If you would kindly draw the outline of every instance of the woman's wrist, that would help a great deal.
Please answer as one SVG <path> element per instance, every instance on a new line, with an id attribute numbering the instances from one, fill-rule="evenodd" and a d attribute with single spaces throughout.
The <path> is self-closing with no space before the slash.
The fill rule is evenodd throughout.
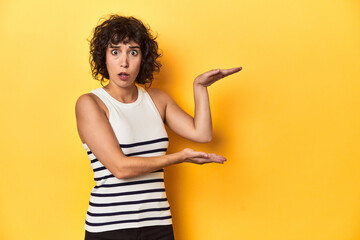
<path id="1" fill-rule="evenodd" d="M 168 164 L 166 165 L 172 165 L 181 163 L 185 162 L 186 157 L 185 159 L 184 151 L 179 151 L 181 152 L 177 152 L 172 154 L 165 155 L 168 157 Z"/>
<path id="2" fill-rule="evenodd" d="M 194 93 L 199 92 L 207 92 L 207 86 L 202 84 L 203 83 L 197 82 L 194 81 L 193 85 Z"/>
<path id="3" fill-rule="evenodd" d="M 193 83 L 193 86 L 196 87 L 205 87 L 206 88 L 206 86 L 204 86 L 198 78 L 196 78 Z"/>

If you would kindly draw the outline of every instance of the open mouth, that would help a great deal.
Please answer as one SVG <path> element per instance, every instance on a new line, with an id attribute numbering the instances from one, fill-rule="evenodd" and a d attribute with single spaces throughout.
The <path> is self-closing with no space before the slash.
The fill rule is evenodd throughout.
<path id="1" fill-rule="evenodd" d="M 124 72 L 122 72 L 118 74 L 119 78 L 122 80 L 126 80 L 129 76 L 130 75 Z"/>
<path id="2" fill-rule="evenodd" d="M 125 72 L 122 72 L 117 75 L 122 76 L 128 76 L 130 75 Z"/>

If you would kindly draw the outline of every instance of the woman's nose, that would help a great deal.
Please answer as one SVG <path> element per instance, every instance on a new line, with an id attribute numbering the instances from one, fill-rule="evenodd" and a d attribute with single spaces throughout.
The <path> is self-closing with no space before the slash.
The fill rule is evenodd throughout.
<path id="1" fill-rule="evenodd" d="M 128 58 L 127 54 L 123 54 L 121 57 L 120 62 L 120 66 L 126 68 L 128 67 Z"/>

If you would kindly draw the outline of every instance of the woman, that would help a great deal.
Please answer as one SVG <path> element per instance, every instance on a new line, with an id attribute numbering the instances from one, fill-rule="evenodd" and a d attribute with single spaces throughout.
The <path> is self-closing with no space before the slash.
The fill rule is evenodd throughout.
<path id="1" fill-rule="evenodd" d="M 236 68 L 225 70 L 213 70 L 200 75 L 194 80 L 195 113 L 193 117 L 184 112 L 169 95 L 158 89 L 140 87 L 138 84 L 151 84 L 154 72 L 159 70 L 161 65 L 158 61 L 159 56 L 157 43 L 147 27 L 140 21 L 132 17 L 113 15 L 95 28 L 94 34 L 90 42 L 90 61 L 94 78 L 100 80 L 104 88 L 99 88 L 81 96 L 76 103 L 76 116 L 79 135 L 90 158 L 96 184 L 92 191 L 85 226 L 85 239 L 174 239 L 169 205 L 165 193 L 163 175 L 163 168 L 170 165 L 186 162 L 198 164 L 211 163 L 223 163 L 226 159 L 218 154 L 199 152 L 189 149 L 171 154 L 166 154 L 168 139 L 164 124 L 181 136 L 196 142 L 210 142 L 212 138 L 212 126 L 207 87 L 218 80 L 242 69 Z M 108 85 L 103 84 L 108 79 Z"/>

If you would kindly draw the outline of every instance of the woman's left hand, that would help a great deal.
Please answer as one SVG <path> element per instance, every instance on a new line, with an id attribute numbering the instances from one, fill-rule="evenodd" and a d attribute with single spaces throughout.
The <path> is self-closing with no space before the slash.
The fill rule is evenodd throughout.
<path id="1" fill-rule="evenodd" d="M 224 69 L 217 69 L 206 72 L 202 74 L 195 78 L 194 84 L 199 84 L 202 86 L 207 87 L 211 85 L 215 82 L 223 78 L 240 71 L 243 68 L 241 67 L 236 67 L 238 68 Z"/>

